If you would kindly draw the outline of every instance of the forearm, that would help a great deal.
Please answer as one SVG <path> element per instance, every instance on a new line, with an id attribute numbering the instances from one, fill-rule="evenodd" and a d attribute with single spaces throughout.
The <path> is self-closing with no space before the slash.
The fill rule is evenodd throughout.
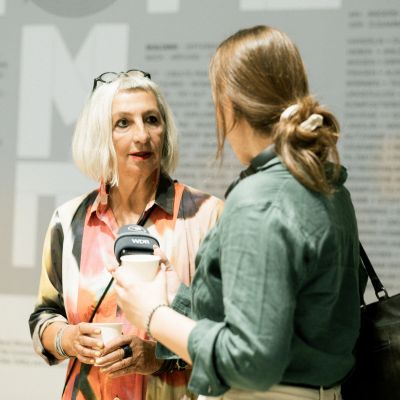
<path id="1" fill-rule="evenodd" d="M 65 323 L 61 322 L 54 322 L 47 327 L 44 331 L 41 338 L 43 347 L 55 357 L 56 359 L 61 360 L 65 359 L 57 350 L 55 344 L 56 336 L 60 330 L 64 328 L 61 338 L 61 345 L 67 355 L 71 357 L 76 356 L 76 351 L 75 351 L 72 343 L 73 331 L 76 327 L 73 325 L 69 325 Z"/>
<path id="2" fill-rule="evenodd" d="M 171 350 L 188 363 L 192 365 L 192 361 L 188 351 L 188 344 L 189 336 L 196 323 L 196 322 L 182 315 L 168 307 L 159 307 L 154 313 L 151 319 L 150 328 L 151 335 L 158 341 Z"/>

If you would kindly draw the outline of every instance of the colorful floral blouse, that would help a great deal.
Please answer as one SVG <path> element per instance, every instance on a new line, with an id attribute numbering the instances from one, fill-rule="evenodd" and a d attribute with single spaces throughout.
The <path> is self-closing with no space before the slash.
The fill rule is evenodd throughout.
<path id="1" fill-rule="evenodd" d="M 51 365 L 60 362 L 42 347 L 41 336 L 43 331 L 50 324 L 56 321 L 67 321 L 71 324 L 88 321 L 95 306 L 111 278 L 106 266 L 116 264 L 113 248 L 117 233 L 119 229 L 111 208 L 107 204 L 107 193 L 97 190 L 64 204 L 55 211 L 51 220 L 44 243 L 42 272 L 37 303 L 29 321 L 35 351 Z M 181 282 L 187 285 L 191 283 L 194 272 L 194 260 L 199 244 L 217 220 L 222 210 L 222 201 L 214 197 L 173 181 L 167 176 L 161 175 L 155 201 L 150 202 L 147 206 L 142 219 L 146 221 L 144 226 L 158 239 L 160 246 L 174 267 L 177 274 L 171 273 L 168 282 L 169 294 L 174 296 Z M 92 399 L 151 400 L 155 399 L 172 400 L 195 398 L 187 389 L 190 371 L 167 372 L 158 376 L 133 374 L 111 379 L 96 366 L 83 366 L 80 362 L 76 362 L 62 399 Z M 146 333 L 130 325 L 117 308 L 115 292 L 112 286 L 94 317 L 94 322 L 107 321 L 122 321 L 124 334 L 133 333 L 142 338 L 146 338 Z M 70 359 L 68 373 L 73 364 Z"/>

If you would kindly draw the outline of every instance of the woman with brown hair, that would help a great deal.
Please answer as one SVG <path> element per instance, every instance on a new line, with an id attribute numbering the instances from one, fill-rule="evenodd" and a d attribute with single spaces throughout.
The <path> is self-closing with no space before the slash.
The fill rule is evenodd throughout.
<path id="1" fill-rule="evenodd" d="M 218 131 L 218 153 L 222 152 L 225 140 L 229 142 L 237 158 L 248 167 L 231 187 L 221 219 L 202 243 L 196 259 L 197 268 L 191 291 L 191 319 L 174 311 L 161 293 L 166 287 L 164 270 L 148 285 L 128 284 L 116 269 L 118 301 L 133 324 L 146 329 L 149 334 L 191 364 L 193 368 L 189 386 L 192 391 L 208 396 L 220 396 L 224 399 L 341 399 L 340 385 L 354 365 L 352 351 L 359 332 L 359 258 L 357 224 L 350 194 L 344 186 L 347 171 L 340 165 L 336 143 L 340 134 L 337 119 L 311 96 L 304 66 L 297 48 L 283 32 L 266 26 L 258 26 L 235 33 L 219 46 L 210 64 L 210 77 L 215 105 Z M 168 261 L 164 258 L 165 265 L 170 268 Z"/>

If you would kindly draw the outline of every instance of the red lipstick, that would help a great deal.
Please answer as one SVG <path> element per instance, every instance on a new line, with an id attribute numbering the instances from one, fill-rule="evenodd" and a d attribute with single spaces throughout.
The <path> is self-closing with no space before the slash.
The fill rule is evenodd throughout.
<path id="1" fill-rule="evenodd" d="M 135 158 L 136 158 L 140 159 L 145 160 L 151 157 L 152 153 L 152 152 L 141 151 L 139 152 L 135 152 L 129 153 L 129 155 Z"/>

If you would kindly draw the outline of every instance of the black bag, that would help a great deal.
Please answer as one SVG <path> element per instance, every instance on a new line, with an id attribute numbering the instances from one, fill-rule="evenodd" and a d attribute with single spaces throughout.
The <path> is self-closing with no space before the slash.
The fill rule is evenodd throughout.
<path id="1" fill-rule="evenodd" d="M 360 335 L 355 350 L 356 364 L 354 370 L 347 380 L 342 385 L 342 395 L 344 400 L 393 400 L 400 399 L 400 294 L 390 297 L 379 279 L 360 242 L 360 256 L 364 267 L 367 272 L 373 286 L 378 301 L 367 305 L 366 305 L 362 296 L 361 313 L 361 326 Z"/>

